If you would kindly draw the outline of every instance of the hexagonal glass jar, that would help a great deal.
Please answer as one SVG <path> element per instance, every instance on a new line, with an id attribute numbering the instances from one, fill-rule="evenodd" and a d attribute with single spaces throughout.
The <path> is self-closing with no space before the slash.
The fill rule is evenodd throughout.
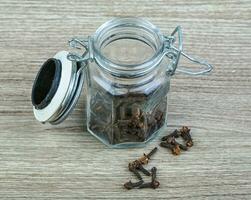
<path id="1" fill-rule="evenodd" d="M 167 72 L 167 64 L 164 59 L 160 59 L 160 55 L 162 55 L 164 38 L 151 24 L 134 21 L 129 24 L 128 20 L 114 22 L 111 25 L 99 28 L 93 38 L 94 43 L 93 50 L 95 57 L 95 62 L 91 62 L 88 67 L 87 108 L 87 127 L 89 132 L 106 144 L 118 147 L 141 145 L 153 138 L 159 130 L 165 124 L 167 107 L 167 96 L 170 84 L 170 77 Z"/>

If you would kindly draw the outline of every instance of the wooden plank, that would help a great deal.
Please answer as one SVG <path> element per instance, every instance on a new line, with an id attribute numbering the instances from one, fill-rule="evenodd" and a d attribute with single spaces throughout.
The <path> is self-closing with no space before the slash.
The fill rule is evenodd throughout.
<path id="1" fill-rule="evenodd" d="M 160 0 L 150 1 L 135 0 L 121 1 L 90 0 L 82 1 L 34 1 L 0 0 L 0 141 L 0 198 L 5 199 L 116 199 L 179 199 L 183 198 L 198 199 L 251 199 L 251 175 L 251 70 L 250 66 L 251 60 L 251 0 L 238 0 L 211 1 L 207 2 L 201 0 L 189 1 Z M 161 29 L 163 33 L 169 34 L 177 24 L 183 26 L 185 48 L 186 52 L 204 58 L 214 65 L 215 69 L 210 76 L 192 77 L 177 73 L 173 78 L 169 101 L 169 111 L 168 126 L 162 135 L 184 124 L 190 125 L 196 146 L 176 158 L 164 149 L 160 149 L 149 165 L 158 167 L 158 177 L 161 187 L 154 191 L 149 189 L 126 191 L 122 184 L 134 177 L 127 171 L 127 163 L 158 145 L 158 138 L 142 149 L 115 150 L 106 147 L 86 132 L 84 94 L 72 115 L 62 124 L 57 126 L 41 125 L 33 118 L 30 96 L 32 82 L 40 65 L 44 60 L 60 50 L 67 49 L 67 40 L 73 36 L 91 35 L 102 23 L 115 16 L 137 16 L 147 18 Z"/>

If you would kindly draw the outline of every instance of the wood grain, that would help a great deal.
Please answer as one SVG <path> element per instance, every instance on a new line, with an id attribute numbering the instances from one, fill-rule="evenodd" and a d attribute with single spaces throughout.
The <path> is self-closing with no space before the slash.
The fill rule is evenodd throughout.
<path id="1" fill-rule="evenodd" d="M 112 0 L 58 1 L 34 1 L 0 0 L 0 199 L 171 199 L 251 199 L 251 65 L 251 0 L 193 1 L 162 0 L 148 1 L 139 0 L 117 1 Z M 160 188 L 154 191 L 149 189 L 126 191 L 121 185 L 133 177 L 127 170 L 127 163 L 158 145 L 158 138 L 142 149 L 115 150 L 106 147 L 86 132 L 84 97 L 80 100 L 77 107 L 70 117 L 60 126 L 40 125 L 33 117 L 30 95 L 33 80 L 39 67 L 45 59 L 53 55 L 60 50 L 67 49 L 67 40 L 73 36 L 90 35 L 104 22 L 115 16 L 134 16 L 145 17 L 160 28 L 164 33 L 169 34 L 177 24 L 183 27 L 186 52 L 207 59 L 215 68 L 210 76 L 193 77 L 178 73 L 173 77 L 169 101 L 169 112 L 168 125 L 163 134 L 185 124 L 191 126 L 195 144 L 192 149 L 177 157 L 173 156 L 164 149 L 160 149 L 149 165 L 158 167 L 158 178 L 161 184 Z"/>

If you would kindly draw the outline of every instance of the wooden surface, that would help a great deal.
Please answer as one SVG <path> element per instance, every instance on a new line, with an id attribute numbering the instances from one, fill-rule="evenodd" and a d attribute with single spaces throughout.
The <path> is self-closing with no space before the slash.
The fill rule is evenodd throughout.
<path id="1" fill-rule="evenodd" d="M 103 0 L 93 1 L 88 0 L 82 1 L 36 1 L 0 0 L 0 192 L 0 199 L 7 199 L 143 199 L 251 199 L 251 65 L 251 0 L 233 1 L 219 0 L 205 1 L 200 0 L 192 1 L 161 0 L 149 1 L 136 0 L 128 1 L 107 1 Z M 138 16 L 147 18 L 168 35 L 177 24 L 183 26 L 185 51 L 206 59 L 216 68 L 210 76 L 193 77 L 178 73 L 172 78 L 169 106 L 168 126 L 162 134 L 166 133 L 184 124 L 191 126 L 195 144 L 192 149 L 176 157 L 161 148 L 147 167 L 156 166 L 158 169 L 158 176 L 161 186 L 156 190 L 149 189 L 126 191 L 122 186 L 124 182 L 134 178 L 127 170 L 127 163 L 158 145 L 158 138 L 142 149 L 117 150 L 108 148 L 86 132 L 84 103 L 82 98 L 74 112 L 63 124 L 57 126 L 43 125 L 34 120 L 30 98 L 32 83 L 40 65 L 48 58 L 60 50 L 67 49 L 67 40 L 73 36 L 90 35 L 103 23 L 114 16 Z"/>

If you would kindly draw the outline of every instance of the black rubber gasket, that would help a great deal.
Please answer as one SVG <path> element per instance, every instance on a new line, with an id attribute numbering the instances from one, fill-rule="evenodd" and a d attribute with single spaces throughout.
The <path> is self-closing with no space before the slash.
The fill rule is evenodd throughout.
<path id="1" fill-rule="evenodd" d="M 42 65 L 34 81 L 32 91 L 31 98 L 33 106 L 35 106 L 36 109 L 40 110 L 44 108 L 49 105 L 57 90 L 60 82 L 61 77 L 62 65 L 60 60 L 54 58 L 50 58 Z"/>

